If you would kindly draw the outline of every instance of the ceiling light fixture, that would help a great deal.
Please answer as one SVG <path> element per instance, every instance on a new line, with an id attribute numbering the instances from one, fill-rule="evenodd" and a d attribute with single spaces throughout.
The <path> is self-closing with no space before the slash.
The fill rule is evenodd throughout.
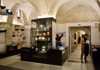
<path id="1" fill-rule="evenodd" d="M 17 18 L 20 18 L 21 16 L 21 12 L 20 8 L 17 12 Z"/>

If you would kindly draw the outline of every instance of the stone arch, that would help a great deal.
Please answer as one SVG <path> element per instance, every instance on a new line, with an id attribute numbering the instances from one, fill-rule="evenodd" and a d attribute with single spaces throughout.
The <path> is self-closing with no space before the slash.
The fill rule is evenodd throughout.
<path id="1" fill-rule="evenodd" d="M 14 14 L 15 15 L 17 10 L 20 6 L 18 5 L 21 5 L 17 3 L 10 9 L 13 11 L 13 15 L 8 15 L 7 21 L 8 23 L 12 23 L 14 18 Z M 34 4 L 29 3 L 34 7 L 35 10 L 39 12 L 39 11 L 38 7 Z M 24 13 L 23 15 L 25 16 L 27 14 Z M 30 15 L 29 18 L 31 15 L 30 13 Z"/>
<path id="2" fill-rule="evenodd" d="M 59 9 L 59 10 L 56 16 L 57 16 L 57 22 L 62 23 L 60 22 L 67 23 L 72 23 L 76 22 L 74 23 L 81 22 L 92 22 L 99 21 L 99 17 L 100 18 L 98 14 L 97 15 L 96 11 L 83 5 L 81 5 L 77 6 L 79 5 L 76 6 L 69 10 L 65 10 L 65 8 L 63 8 Z M 61 10 L 62 10 L 62 11 L 61 12 Z"/>
<path id="3" fill-rule="evenodd" d="M 54 0 L 49 10 L 48 14 L 53 14 L 53 11 L 59 0 Z"/>
<path id="4" fill-rule="evenodd" d="M 77 0 L 72 1 L 74 0 L 67 1 L 67 0 L 64 2 L 64 0 L 61 4 L 60 2 L 61 2 L 60 0 L 53 11 L 53 15 L 55 15 L 56 17 L 58 10 L 59 12 L 59 9 L 63 7 L 64 4 L 68 5 L 68 3 L 70 3 L 69 8 L 70 6 L 70 5 L 77 4 L 75 6 L 79 3 L 76 2 Z M 99 8 L 98 5 L 93 5 L 96 4 L 96 3 L 92 1 L 93 2 L 85 1 L 86 0 L 82 1 L 85 3 L 83 4 L 90 8 L 96 10 L 94 11 L 98 11 L 96 12 L 100 15 L 98 8 Z M 80 3 L 80 5 L 81 5 L 81 4 Z M 97 7 L 97 8 L 96 9 L 96 7 Z"/>

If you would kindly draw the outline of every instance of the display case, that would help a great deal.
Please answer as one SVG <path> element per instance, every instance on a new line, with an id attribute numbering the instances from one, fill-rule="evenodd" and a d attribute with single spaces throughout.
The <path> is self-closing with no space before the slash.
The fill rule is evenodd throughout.
<path id="1" fill-rule="evenodd" d="M 56 26 L 56 22 L 55 24 L 56 20 L 53 18 L 37 18 L 39 19 L 34 19 L 30 22 L 32 22 L 31 26 L 30 35 L 31 35 L 30 38 L 31 46 L 30 48 L 26 47 L 28 48 L 25 47 L 21 48 L 21 60 L 28 61 L 43 63 L 52 64 L 58 65 L 62 65 L 66 60 L 68 56 L 68 49 L 67 47 L 62 50 L 56 48 L 55 40 L 56 36 L 56 29 L 57 31 Z"/>
<path id="2" fill-rule="evenodd" d="M 39 57 L 46 57 L 45 53 L 51 48 L 52 48 L 53 44 L 52 46 L 53 41 L 52 43 L 53 39 L 52 41 L 53 37 L 52 38 L 53 33 L 52 35 L 53 31 L 52 33 L 53 27 L 52 29 L 53 25 L 52 27 L 53 23 L 54 21 L 55 23 L 55 19 L 53 18 L 42 18 L 40 19 L 36 19 L 32 20 L 31 31 L 31 39 L 30 37 L 31 41 L 31 45 L 34 50 L 34 56 Z"/>

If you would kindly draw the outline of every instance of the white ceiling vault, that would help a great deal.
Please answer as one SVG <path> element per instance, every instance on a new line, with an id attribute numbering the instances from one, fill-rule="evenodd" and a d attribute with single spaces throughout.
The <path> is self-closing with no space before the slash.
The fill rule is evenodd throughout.
<path id="1" fill-rule="evenodd" d="M 24 24 L 30 24 L 30 20 L 39 17 L 37 18 L 41 17 L 39 18 L 44 17 L 55 17 L 57 19 L 57 23 L 61 23 L 74 22 L 84 22 L 95 21 L 99 21 L 100 17 L 100 9 L 99 5 L 98 5 L 96 0 L 3 0 L 3 4 L 7 7 L 5 8 L 12 9 L 13 13 L 13 15 L 8 15 L 8 17 L 7 22 L 10 23 L 15 23 L 12 21 L 16 20 L 17 22 L 16 17 L 16 12 L 18 9 L 22 10 L 23 16 L 21 16 Z M 79 16 L 80 15 L 82 16 Z"/>

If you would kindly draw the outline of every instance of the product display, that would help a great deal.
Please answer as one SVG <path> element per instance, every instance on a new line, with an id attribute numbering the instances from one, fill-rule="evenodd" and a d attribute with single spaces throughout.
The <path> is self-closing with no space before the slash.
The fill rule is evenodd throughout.
<path id="1" fill-rule="evenodd" d="M 48 31 L 47 33 L 48 37 L 50 34 Z"/>
<path id="2" fill-rule="evenodd" d="M 45 53 L 46 51 L 46 47 L 44 46 L 42 46 L 42 52 Z"/>

